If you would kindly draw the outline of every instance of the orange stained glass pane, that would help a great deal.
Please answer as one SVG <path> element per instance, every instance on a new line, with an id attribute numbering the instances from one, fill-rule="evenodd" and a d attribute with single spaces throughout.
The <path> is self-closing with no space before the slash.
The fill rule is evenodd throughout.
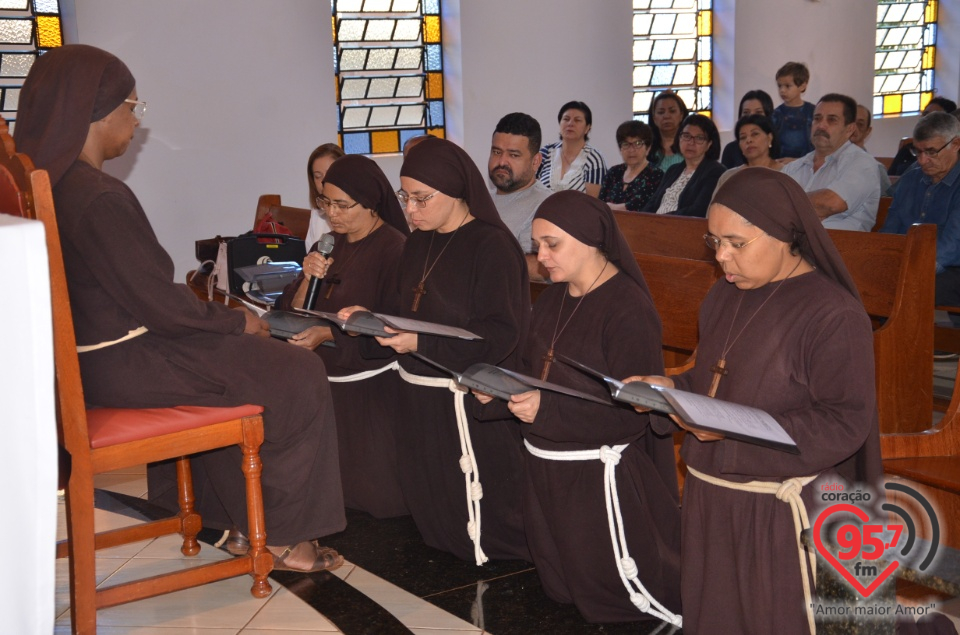
<path id="1" fill-rule="evenodd" d="M 340 103 L 341 99 L 340 90 L 340 84 L 337 77 L 334 77 L 335 89 L 335 95 L 336 103 Z"/>
<path id="2" fill-rule="evenodd" d="M 928 0 L 925 10 L 925 23 L 932 23 L 937 21 L 938 7 L 938 0 Z"/>
<path id="3" fill-rule="evenodd" d="M 424 16 L 423 20 L 424 22 L 423 34 L 424 42 L 429 43 L 440 43 L 440 16 Z"/>
<path id="4" fill-rule="evenodd" d="M 426 96 L 430 99 L 443 99 L 443 77 L 441 72 L 432 72 L 427 74 L 427 87 Z"/>
<path id="5" fill-rule="evenodd" d="M 38 47 L 43 48 L 50 48 L 62 46 L 61 26 L 59 17 L 45 16 L 37 16 Z"/>
<path id="6" fill-rule="evenodd" d="M 933 93 L 929 91 L 921 93 L 920 100 L 920 107 L 921 113 L 925 109 L 933 97 Z"/>
<path id="7" fill-rule="evenodd" d="M 399 133 L 394 129 L 389 131 L 375 131 L 371 133 L 371 141 L 372 153 L 376 154 L 383 153 L 395 153 L 400 151 L 399 144 Z"/>
<path id="8" fill-rule="evenodd" d="M 334 39 L 335 42 L 337 33 L 336 28 L 336 15 L 334 14 L 331 18 L 331 23 L 332 32 Z"/>
<path id="9" fill-rule="evenodd" d="M 885 95 L 883 99 L 883 114 L 898 114 L 902 112 L 902 95 L 896 94 Z"/>
<path id="10" fill-rule="evenodd" d="M 428 134 L 442 139 L 445 138 L 445 133 L 444 128 L 437 127 L 439 128 L 428 128 Z"/>
<path id="11" fill-rule="evenodd" d="M 338 144 L 341 148 L 342 149 L 344 144 L 343 143 L 343 136 L 342 132 L 340 133 L 338 133 Z"/>
<path id="12" fill-rule="evenodd" d="M 698 63 L 697 74 L 697 86 L 708 86 L 712 85 L 712 63 L 709 61 L 702 61 Z"/>
<path id="13" fill-rule="evenodd" d="M 936 46 L 928 46 L 924 47 L 922 63 L 922 69 L 926 70 L 935 68 Z"/>
<path id="14" fill-rule="evenodd" d="M 708 10 L 698 11 L 697 18 L 697 30 L 699 36 L 708 36 L 712 35 L 712 11 Z"/>

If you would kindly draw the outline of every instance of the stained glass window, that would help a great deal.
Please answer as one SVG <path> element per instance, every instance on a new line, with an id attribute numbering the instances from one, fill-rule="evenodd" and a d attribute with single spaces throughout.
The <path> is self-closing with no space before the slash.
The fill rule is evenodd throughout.
<path id="1" fill-rule="evenodd" d="M 15 120 L 21 86 L 27 74 L 38 55 L 51 48 L 61 46 L 63 42 L 60 9 L 58 0 L 0 0 L 0 114 L 9 124 Z"/>
<path id="2" fill-rule="evenodd" d="M 915 114 L 920 113 L 934 95 L 934 80 L 939 0 L 879 0 L 877 4 L 877 19 L 873 111 L 876 116 L 890 116 Z"/>
<path id="3" fill-rule="evenodd" d="M 647 121 L 650 106 L 656 94 L 667 89 L 673 90 L 681 97 L 690 109 L 708 115 L 712 115 L 712 0 L 633 0 L 633 111 L 636 119 Z"/>
<path id="4" fill-rule="evenodd" d="M 340 144 L 347 153 L 374 154 L 399 152 L 408 138 L 428 134 L 445 137 L 440 0 L 331 0 Z"/>

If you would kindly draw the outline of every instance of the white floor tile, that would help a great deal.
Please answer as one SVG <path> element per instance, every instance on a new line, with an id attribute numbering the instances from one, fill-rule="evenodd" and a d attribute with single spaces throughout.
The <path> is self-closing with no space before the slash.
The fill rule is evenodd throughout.
<path id="1" fill-rule="evenodd" d="M 147 492 L 147 486 L 144 474 L 123 474 L 111 473 L 98 475 L 94 477 L 94 487 L 100 489 L 123 494 L 139 498 L 144 496 Z"/>
<path id="2" fill-rule="evenodd" d="M 293 630 L 308 632 L 327 632 L 340 633 L 339 629 L 331 622 L 302 600 L 283 587 L 276 592 L 248 624 L 243 633 L 249 633 L 253 631 L 272 632 L 272 629 L 287 632 Z"/>
<path id="3" fill-rule="evenodd" d="M 240 633 L 240 635 L 315 635 L 318 633 L 329 632 L 331 631 L 303 630 L 296 630 L 280 629 L 276 630 L 252 629 L 243 629 Z M 341 631 L 335 631 L 332 631 L 338 633 Z"/>
<path id="4" fill-rule="evenodd" d="M 55 603 L 55 615 L 59 617 L 69 609 L 70 602 L 69 589 L 69 561 L 65 558 L 56 560 L 55 570 L 56 580 Z M 96 558 L 96 580 L 98 585 L 119 569 L 124 564 L 126 560 L 114 559 L 104 559 Z"/>
<path id="5" fill-rule="evenodd" d="M 120 627 L 103 626 L 98 623 L 97 635 L 237 635 L 238 630 L 231 628 L 186 628 L 178 627 L 174 628 L 156 627 L 118 626 Z M 65 620 L 58 620 L 55 624 L 54 635 L 69 635 L 71 631 L 69 617 Z M 286 633 L 282 635 L 290 635 Z"/>
<path id="6" fill-rule="evenodd" d="M 134 557 L 138 558 L 159 559 L 182 559 L 186 562 L 195 561 L 216 561 L 229 559 L 233 556 L 206 543 L 200 542 L 200 551 L 196 556 L 188 557 L 183 555 L 180 549 L 183 543 L 182 537 L 177 533 L 157 538 L 141 549 Z"/>

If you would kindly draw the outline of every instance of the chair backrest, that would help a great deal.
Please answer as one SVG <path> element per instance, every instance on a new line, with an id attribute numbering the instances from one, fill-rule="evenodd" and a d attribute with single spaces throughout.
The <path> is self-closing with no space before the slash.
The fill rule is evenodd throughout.
<path id="1" fill-rule="evenodd" d="M 45 170 L 35 169 L 31 159 L 27 155 L 15 152 L 13 140 L 3 126 L 0 133 L 0 212 L 41 221 L 44 227 L 50 270 L 55 365 L 57 382 L 58 414 L 63 443 L 74 462 L 83 461 L 90 449 L 86 423 L 86 411 L 80 375 L 75 336 L 60 242 L 49 176 Z"/>
<path id="2" fill-rule="evenodd" d="M 272 216 L 273 220 L 281 223 L 285 226 L 298 238 L 305 239 L 309 226 L 311 211 L 310 209 L 285 206 L 281 204 L 281 195 L 265 194 L 259 197 L 253 228 L 255 229 L 269 212 Z M 311 245 L 307 245 L 308 250 Z"/>
<path id="3" fill-rule="evenodd" d="M 878 205 L 878 210 L 875 223 L 871 231 L 877 232 L 882 228 L 885 223 L 888 212 L 893 200 L 892 196 L 881 196 Z"/>

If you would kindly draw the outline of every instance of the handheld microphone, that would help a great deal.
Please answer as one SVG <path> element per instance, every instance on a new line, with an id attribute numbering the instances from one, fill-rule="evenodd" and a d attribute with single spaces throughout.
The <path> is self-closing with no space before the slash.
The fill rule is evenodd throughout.
<path id="1" fill-rule="evenodd" d="M 304 305 L 307 310 L 315 310 L 315 306 L 318 299 L 322 278 L 315 277 L 311 279 Z M 321 237 L 317 245 L 317 251 L 325 257 L 328 257 L 334 248 L 334 235 L 330 233 L 324 233 Z"/>

